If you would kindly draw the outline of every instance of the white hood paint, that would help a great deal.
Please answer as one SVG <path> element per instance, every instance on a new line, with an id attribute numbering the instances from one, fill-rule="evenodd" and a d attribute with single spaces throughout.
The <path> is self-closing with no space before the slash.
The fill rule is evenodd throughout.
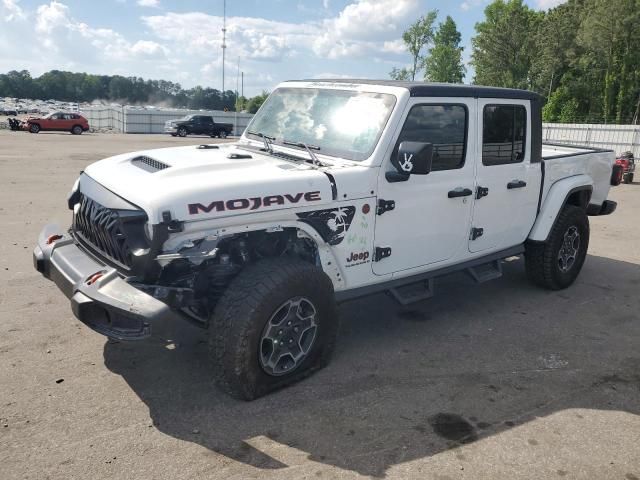
<path id="1" fill-rule="evenodd" d="M 216 149 L 199 149 L 195 146 L 167 148 L 123 154 L 102 160 L 87 167 L 86 174 L 111 191 L 146 211 L 152 224 L 162 222 L 162 212 L 169 211 L 173 219 L 192 221 L 287 208 L 311 206 L 316 207 L 334 202 L 329 176 L 306 163 L 296 163 L 228 144 Z M 347 198 L 370 196 L 375 182 L 375 169 L 359 166 L 339 166 L 322 169 L 333 174 L 339 187 L 340 183 L 350 191 Z M 132 164 L 131 160 L 140 156 L 146 156 L 166 164 L 170 168 L 151 172 Z M 249 199 L 251 208 L 221 211 L 217 208 L 210 208 L 213 202 L 226 202 L 239 199 Z M 269 196 L 284 196 L 284 204 L 261 205 L 255 209 L 251 210 L 257 201 L 251 199 Z M 248 159 L 228 158 L 233 153 L 252 156 Z M 337 200 L 345 200 L 347 191 L 343 189 Z M 189 205 L 200 204 L 206 208 L 192 208 L 190 213 Z M 363 171 L 371 171 L 372 175 L 363 177 Z M 359 177 L 357 187 L 352 180 Z M 372 181 L 362 181 L 369 176 Z"/>

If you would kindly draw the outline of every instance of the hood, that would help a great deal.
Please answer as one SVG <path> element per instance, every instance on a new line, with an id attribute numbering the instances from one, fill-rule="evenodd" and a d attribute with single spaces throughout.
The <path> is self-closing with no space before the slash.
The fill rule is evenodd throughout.
<path id="1" fill-rule="evenodd" d="M 217 218 L 277 209 L 324 204 L 332 201 L 332 187 L 328 175 L 306 163 L 296 163 L 227 144 L 218 146 L 191 146 L 144 151 L 115 156 L 95 163 L 86 168 L 85 173 L 112 192 L 145 210 L 152 224 L 162 222 L 162 212 L 170 211 L 173 219 L 188 221 Z M 92 192 L 83 192 L 90 196 Z"/>

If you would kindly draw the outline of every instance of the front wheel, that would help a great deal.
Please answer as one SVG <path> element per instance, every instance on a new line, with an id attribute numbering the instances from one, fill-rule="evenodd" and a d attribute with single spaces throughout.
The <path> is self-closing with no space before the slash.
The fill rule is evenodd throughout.
<path id="1" fill-rule="evenodd" d="M 228 138 L 227 137 L 227 132 L 225 131 L 221 131 L 219 134 L 219 138 L 224 139 Z"/>
<path id="2" fill-rule="evenodd" d="M 338 323 L 332 283 L 325 273 L 313 265 L 294 259 L 279 258 L 261 261 L 244 269 L 230 284 L 220 300 L 210 321 L 209 330 L 210 353 L 217 383 L 224 390 L 236 398 L 251 400 L 305 378 L 328 363 L 337 335 Z"/>
<path id="3" fill-rule="evenodd" d="M 72 128 L 71 133 L 75 135 L 79 135 L 83 133 L 83 129 L 81 126 L 77 125 Z"/>
<path id="4" fill-rule="evenodd" d="M 180 127 L 177 132 L 180 137 L 186 137 L 187 135 L 187 129 L 184 127 Z"/>
<path id="5" fill-rule="evenodd" d="M 525 256 L 525 264 L 528 277 L 534 283 L 547 289 L 558 290 L 566 288 L 574 282 L 580 272 L 586 258 L 588 248 L 590 231 L 588 218 L 584 210 L 575 206 L 567 205 L 560 211 L 548 237 L 545 242 L 527 242 Z"/>
<path id="6" fill-rule="evenodd" d="M 30 132 L 35 134 L 39 133 L 40 129 L 40 126 L 37 124 L 31 124 L 29 128 L 29 130 Z"/>

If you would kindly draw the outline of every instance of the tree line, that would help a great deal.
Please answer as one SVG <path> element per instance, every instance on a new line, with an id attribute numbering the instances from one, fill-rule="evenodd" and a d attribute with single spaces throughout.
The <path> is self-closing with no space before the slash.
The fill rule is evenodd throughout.
<path id="1" fill-rule="evenodd" d="M 471 64 L 475 72 L 473 83 L 484 85 L 534 90 L 544 96 L 546 101 L 543 113 L 544 121 L 611 123 L 640 123 L 640 0 L 571 0 L 545 12 L 535 11 L 519 0 L 495 0 L 486 7 L 483 20 L 475 25 L 476 34 L 472 39 Z M 436 28 L 437 11 L 431 11 L 418 19 L 403 33 L 403 40 L 412 60 L 411 66 L 390 71 L 391 78 L 403 80 L 422 79 L 429 81 L 461 83 L 465 73 L 462 57 L 461 37 L 452 18 L 448 17 Z"/>
<path id="2" fill-rule="evenodd" d="M 224 92 L 211 88 L 198 86 L 184 90 L 179 83 L 162 80 L 146 80 L 136 76 L 128 77 L 116 75 L 97 75 L 53 70 L 34 78 L 25 70 L 0 74 L 0 97 L 55 100 L 70 102 L 91 102 L 95 100 L 129 104 L 140 104 L 163 105 L 167 107 L 212 110 L 226 110 L 233 111 L 237 107 L 255 113 L 265 98 L 265 92 L 253 98 L 236 97 L 236 93 L 230 90 Z"/>

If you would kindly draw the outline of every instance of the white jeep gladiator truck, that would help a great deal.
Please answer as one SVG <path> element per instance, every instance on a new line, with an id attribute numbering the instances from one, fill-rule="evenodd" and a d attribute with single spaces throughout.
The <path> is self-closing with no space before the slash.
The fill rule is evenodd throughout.
<path id="1" fill-rule="evenodd" d="M 402 304 L 423 300 L 433 294 L 434 278 L 457 271 L 468 272 L 478 283 L 501 276 L 501 260 L 523 254 L 528 275 L 535 284 L 554 290 L 570 286 L 584 265 L 589 239 L 588 215 L 605 215 L 615 211 L 616 203 L 607 200 L 615 157 L 612 151 L 542 144 L 541 98 L 532 92 L 475 86 L 356 80 L 285 81 L 271 94 L 237 143 L 169 148 L 118 155 L 89 165 L 74 184 L 67 202 L 73 213 L 71 228 L 44 227 L 34 252 L 35 268 L 58 286 L 69 299 L 76 317 L 99 332 L 119 340 L 149 337 L 154 322 L 181 317 L 208 329 L 213 374 L 220 386 L 234 396 L 249 400 L 301 379 L 327 364 L 336 339 L 338 324 L 336 303 L 385 290 Z"/>

